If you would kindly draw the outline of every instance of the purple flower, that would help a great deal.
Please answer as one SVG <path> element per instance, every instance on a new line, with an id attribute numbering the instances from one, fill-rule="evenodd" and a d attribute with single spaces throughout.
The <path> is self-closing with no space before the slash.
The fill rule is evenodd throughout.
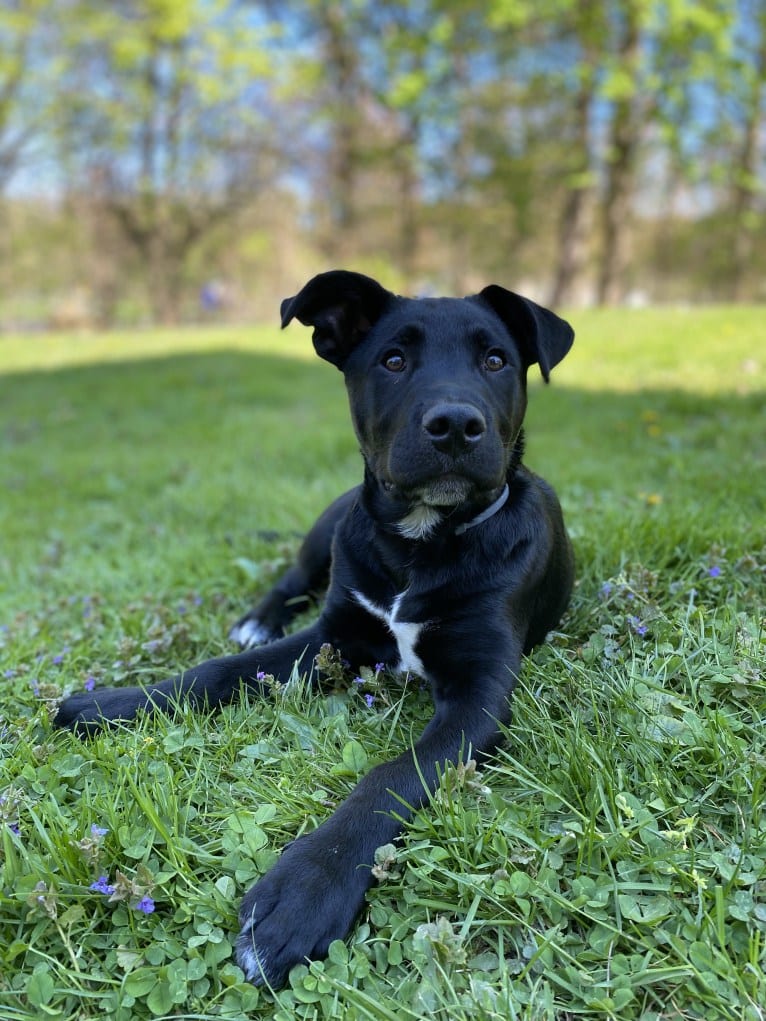
<path id="1" fill-rule="evenodd" d="M 717 565 L 713 565 L 707 571 L 708 575 L 712 578 L 718 578 L 721 574 L 721 568 Z"/>
<path id="2" fill-rule="evenodd" d="M 647 627 L 642 623 L 638 617 L 634 616 L 628 616 L 628 622 L 636 635 L 643 636 L 647 634 Z"/>
<path id="3" fill-rule="evenodd" d="M 144 896 L 135 906 L 135 910 L 142 912 L 145 914 L 151 914 L 155 909 L 155 902 L 150 896 Z"/>
<path id="4" fill-rule="evenodd" d="M 7 679 L 11 679 L 15 677 L 16 675 L 16 671 L 12 669 L 9 669 L 4 672 L 4 678 Z"/>
<path id="5" fill-rule="evenodd" d="M 366 683 L 364 679 L 360 676 L 358 676 L 354 678 L 353 683 L 357 685 L 363 685 Z"/>
<path id="6" fill-rule="evenodd" d="M 385 670 L 386 666 L 384 662 L 380 662 L 375 664 L 375 672 L 378 673 Z"/>
<path id="7" fill-rule="evenodd" d="M 104 837 L 109 831 L 108 828 L 99 827 L 97 824 L 92 824 L 91 829 L 91 833 L 93 837 L 100 838 Z"/>
<path id="8" fill-rule="evenodd" d="M 70 651 L 70 647 L 65 647 L 62 652 L 58 654 L 53 657 L 52 661 L 54 665 L 60 665 L 63 661 L 67 653 Z"/>
<path id="9" fill-rule="evenodd" d="M 375 700 L 373 694 L 365 694 L 365 701 L 368 707 L 368 708 L 372 708 Z"/>
<path id="10" fill-rule="evenodd" d="M 96 686 L 96 681 L 93 676 L 89 676 L 84 683 L 84 689 L 89 692 L 94 690 Z"/>
<path id="11" fill-rule="evenodd" d="M 602 584 L 600 591 L 602 598 L 608 598 L 611 594 L 613 590 L 613 586 L 611 582 L 607 581 Z"/>
<path id="12" fill-rule="evenodd" d="M 265 672 L 261 670 L 259 670 L 256 675 L 256 679 L 260 680 L 264 680 L 266 676 Z"/>
<path id="13" fill-rule="evenodd" d="M 95 882 L 90 885 L 90 889 L 107 896 L 111 896 L 115 891 L 115 887 L 108 883 L 108 877 L 104 875 L 99 877 Z"/>
<path id="14" fill-rule="evenodd" d="M 16 836 L 20 836 L 20 828 L 18 823 L 8 823 L 8 827 Z"/>

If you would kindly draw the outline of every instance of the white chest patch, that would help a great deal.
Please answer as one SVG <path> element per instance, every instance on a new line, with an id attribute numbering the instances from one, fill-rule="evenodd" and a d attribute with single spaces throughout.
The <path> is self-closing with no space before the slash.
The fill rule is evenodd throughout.
<path id="1" fill-rule="evenodd" d="M 405 592 L 397 595 L 389 611 L 373 603 L 360 592 L 353 590 L 352 594 L 358 603 L 366 609 L 369 613 L 382 621 L 391 633 L 396 642 L 400 659 L 395 668 L 396 672 L 413 673 L 425 678 L 425 669 L 421 660 L 415 651 L 415 646 L 424 624 L 398 621 L 398 614 Z"/>

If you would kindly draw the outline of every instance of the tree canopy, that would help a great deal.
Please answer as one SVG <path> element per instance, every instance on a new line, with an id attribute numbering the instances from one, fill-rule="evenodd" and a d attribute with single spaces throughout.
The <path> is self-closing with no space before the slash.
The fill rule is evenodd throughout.
<path id="1" fill-rule="evenodd" d="M 491 279 L 515 284 L 552 303 L 765 298 L 764 98 L 766 78 L 766 0 L 493 0 L 480 6 L 460 0 L 339 0 L 331 5 L 321 0 L 125 0 L 105 5 L 89 0 L 12 0 L 0 8 L 0 243 L 0 323 L 29 321 L 34 307 L 52 310 L 67 294 L 81 293 L 88 316 L 103 322 L 180 319 L 200 314 L 199 289 L 215 280 L 228 315 L 257 315 L 307 272 L 341 262 L 376 273 L 401 288 L 463 292 Z"/>

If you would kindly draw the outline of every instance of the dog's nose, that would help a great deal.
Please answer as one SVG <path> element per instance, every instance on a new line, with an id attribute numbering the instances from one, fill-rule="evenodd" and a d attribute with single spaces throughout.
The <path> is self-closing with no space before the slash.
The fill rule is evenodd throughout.
<path id="1" fill-rule="evenodd" d="M 440 403 L 427 411 L 423 416 L 422 423 L 424 429 L 433 444 L 440 452 L 449 453 L 455 456 L 466 451 L 481 440 L 486 431 L 486 421 L 478 409 L 468 404 L 450 403 Z"/>

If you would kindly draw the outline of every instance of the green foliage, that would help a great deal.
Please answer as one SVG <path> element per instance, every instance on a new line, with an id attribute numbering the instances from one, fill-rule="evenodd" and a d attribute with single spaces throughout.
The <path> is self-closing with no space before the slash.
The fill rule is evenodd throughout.
<path id="1" fill-rule="evenodd" d="M 266 315 L 267 305 L 249 300 L 253 291 L 287 293 L 309 267 L 345 263 L 415 288 L 466 293 L 479 279 L 515 280 L 558 303 L 644 298 L 762 299 L 766 265 L 760 125 L 764 92 L 763 7 L 726 0 L 543 0 L 498 0 L 478 5 L 459 0 L 346 0 L 342 3 L 243 4 L 232 0 L 144 0 L 113 5 L 81 0 L 18 0 L 0 7 L 0 260 L 0 323 L 61 325 L 183 321 L 200 316 L 200 288 L 211 281 L 224 285 L 226 316 L 240 320 Z"/>
<path id="2" fill-rule="evenodd" d="M 50 728 L 50 714 L 61 694 L 90 683 L 150 679 L 228 649 L 226 627 L 295 552 L 300 532 L 361 471 L 339 373 L 314 359 L 303 331 L 203 331 L 0 339 L 0 485 L 0 1017 L 142 1021 L 157 1017 L 488 1021 L 568 1017 L 649 1021 L 668 1015 L 758 1021 L 766 998 L 766 746 L 763 727 L 766 593 L 763 317 L 754 309 L 596 311 L 576 317 L 578 340 L 549 387 L 531 383 L 528 462 L 559 490 L 576 547 L 579 583 L 563 628 L 528 659 L 503 747 L 489 763 L 444 769 L 440 789 L 398 842 L 376 853 L 376 884 L 348 941 L 333 943 L 325 960 L 294 968 L 287 988 L 275 995 L 247 985 L 232 958 L 238 899 L 289 839 L 321 822 L 370 766 L 401 751 L 430 717 L 429 695 L 371 668 L 350 679 L 338 662 L 334 692 L 323 698 L 299 686 L 204 717 L 151 718 L 84 743 Z"/>

